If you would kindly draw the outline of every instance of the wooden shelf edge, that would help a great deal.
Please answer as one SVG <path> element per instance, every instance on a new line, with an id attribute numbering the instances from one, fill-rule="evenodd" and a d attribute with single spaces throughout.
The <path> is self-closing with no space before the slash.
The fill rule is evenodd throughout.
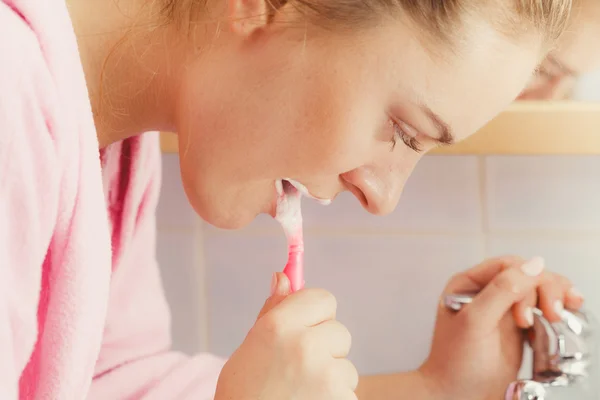
<path id="1" fill-rule="evenodd" d="M 565 101 L 557 102 L 517 102 L 468 139 L 455 145 L 436 149 L 428 154 L 447 155 L 600 155 L 600 104 Z M 164 153 L 178 153 L 177 136 L 170 133 L 161 133 L 161 148 Z"/>

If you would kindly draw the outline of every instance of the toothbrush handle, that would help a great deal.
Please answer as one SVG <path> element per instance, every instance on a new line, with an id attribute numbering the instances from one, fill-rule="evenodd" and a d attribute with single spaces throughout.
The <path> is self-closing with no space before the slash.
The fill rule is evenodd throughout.
<path id="1" fill-rule="evenodd" d="M 288 278 L 290 282 L 291 286 L 291 292 L 295 292 L 303 288 L 305 283 L 304 279 L 303 266 L 303 251 L 290 251 L 288 255 L 288 261 L 283 271 Z"/>

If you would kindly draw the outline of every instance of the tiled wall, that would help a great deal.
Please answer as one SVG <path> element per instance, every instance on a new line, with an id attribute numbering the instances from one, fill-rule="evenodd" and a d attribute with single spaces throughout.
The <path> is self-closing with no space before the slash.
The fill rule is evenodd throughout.
<path id="1" fill-rule="evenodd" d="M 447 279 L 454 273 L 493 255 L 512 253 L 527 257 L 537 255 L 544 256 L 549 267 L 570 277 L 587 297 L 588 307 L 600 317 L 600 187 L 600 157 L 521 157 L 427 156 L 418 166 L 408 183 L 397 211 L 387 217 L 374 217 L 364 212 L 350 195 L 343 196 L 328 208 L 305 201 L 307 284 L 329 288 L 339 299 L 339 317 L 353 332 L 353 359 L 361 371 L 370 373 L 408 369 L 419 365 L 427 353 L 437 301 Z M 246 229 L 238 232 L 226 232 L 203 226 L 191 211 L 181 187 L 176 155 L 164 155 L 163 193 L 158 214 L 159 239 L 158 254 L 164 275 L 166 292 L 173 309 L 175 347 L 189 352 L 206 349 L 226 356 L 241 342 L 267 295 L 272 271 L 282 268 L 286 260 L 285 240 L 278 226 L 268 218 L 260 218 Z"/>
<path id="2" fill-rule="evenodd" d="M 453 273 L 476 263 L 488 256 L 510 253 L 526 256 L 543 255 L 551 269 L 567 274 L 588 297 L 588 305 L 600 315 L 600 294 L 597 290 L 600 279 L 600 157 L 513 157 L 429 156 L 422 161 L 409 181 L 397 211 L 387 217 L 374 217 L 364 212 L 351 196 L 344 196 L 328 208 L 305 201 L 307 281 L 310 285 L 326 287 L 337 295 L 340 303 L 339 317 L 354 333 L 353 357 L 363 371 L 374 372 L 410 368 L 418 365 L 426 353 L 437 299 L 448 277 Z M 176 339 L 181 348 L 193 350 L 203 347 L 224 355 L 228 354 L 243 338 L 268 292 L 270 273 L 285 264 L 285 242 L 278 226 L 267 218 L 261 218 L 243 231 L 227 232 L 205 227 L 200 231 L 180 187 L 176 157 L 165 156 L 165 195 L 159 211 L 159 255 L 165 272 L 166 286 L 173 302 Z"/>

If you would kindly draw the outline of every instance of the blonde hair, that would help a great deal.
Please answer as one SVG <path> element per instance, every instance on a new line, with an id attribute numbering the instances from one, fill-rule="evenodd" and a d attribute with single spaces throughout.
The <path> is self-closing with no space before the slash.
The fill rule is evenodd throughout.
<path id="1" fill-rule="evenodd" d="M 290 3 L 320 26 L 335 29 L 341 26 L 352 29 L 361 28 L 379 20 L 383 17 L 405 15 L 431 38 L 450 42 L 462 28 L 468 16 L 487 20 L 508 36 L 515 38 L 530 32 L 541 36 L 546 44 L 551 44 L 558 38 L 567 25 L 573 0 L 268 0 L 273 12 L 285 4 Z M 170 21 L 188 21 L 205 7 L 208 0 L 164 0 L 163 14 Z"/>

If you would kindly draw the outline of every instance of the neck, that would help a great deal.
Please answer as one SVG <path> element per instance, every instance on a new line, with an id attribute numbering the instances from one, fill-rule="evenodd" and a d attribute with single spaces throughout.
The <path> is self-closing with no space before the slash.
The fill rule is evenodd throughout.
<path id="1" fill-rule="evenodd" d="M 157 11 L 150 8 L 158 2 L 144 0 L 100 1 L 68 0 L 69 10 L 77 38 L 99 142 L 101 148 L 113 143 L 147 131 L 158 130 L 174 130 L 174 117 L 178 87 L 177 77 L 182 76 L 175 66 L 184 66 L 181 57 L 184 53 L 176 44 L 172 27 L 160 22 Z"/>

